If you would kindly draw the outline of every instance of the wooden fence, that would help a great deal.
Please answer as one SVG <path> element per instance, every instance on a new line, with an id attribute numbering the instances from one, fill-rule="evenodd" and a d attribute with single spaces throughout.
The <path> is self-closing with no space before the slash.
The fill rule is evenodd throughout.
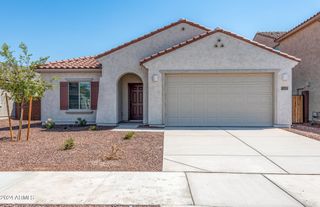
<path id="1" fill-rule="evenodd" d="M 292 99 L 292 123 L 303 123 L 303 96 L 293 96 Z"/>

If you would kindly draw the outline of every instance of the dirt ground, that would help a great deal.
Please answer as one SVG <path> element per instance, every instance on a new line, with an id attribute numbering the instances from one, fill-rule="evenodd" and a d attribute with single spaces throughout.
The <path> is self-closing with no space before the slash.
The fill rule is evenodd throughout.
<path id="1" fill-rule="evenodd" d="M 153 132 L 136 132 L 133 138 L 129 140 L 124 140 L 125 132 L 115 132 L 110 130 L 110 128 L 99 128 L 95 131 L 90 131 L 89 127 L 61 126 L 48 130 L 42 127 L 39 122 L 32 122 L 31 137 L 29 141 L 26 141 L 26 122 L 24 122 L 24 127 L 22 137 L 23 141 L 11 141 L 8 126 L 7 120 L 0 120 L 0 171 L 22 171 L 26 170 L 31 171 L 99 171 L 162 171 L 163 141 L 163 133 Z M 73 149 L 67 150 L 62 150 L 64 141 L 69 138 L 74 139 L 75 145 Z M 111 156 L 112 146 L 118 151 L 115 156 Z M 115 157 L 115 160 L 107 160 L 104 158 L 109 157 Z M 18 121 L 13 121 L 14 126 L 17 128 Z M 15 128 L 14 135 L 18 134 Z"/>

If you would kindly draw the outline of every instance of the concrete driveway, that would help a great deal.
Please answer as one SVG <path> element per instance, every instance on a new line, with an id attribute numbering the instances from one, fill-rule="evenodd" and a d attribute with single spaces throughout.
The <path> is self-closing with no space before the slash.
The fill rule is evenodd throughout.
<path id="1" fill-rule="evenodd" d="M 211 172 L 234 173 L 266 173 L 270 174 L 274 173 L 279 174 L 320 174 L 320 142 L 281 129 L 273 128 L 262 129 L 260 128 L 191 128 L 186 129 L 176 128 L 169 128 L 165 130 L 164 147 L 164 158 L 163 171 Z"/>
<path id="2" fill-rule="evenodd" d="M 176 172 L 185 172 L 195 204 L 200 205 L 227 206 L 320 206 L 320 142 L 278 128 L 223 128 L 169 128 L 165 130 L 163 171 Z"/>

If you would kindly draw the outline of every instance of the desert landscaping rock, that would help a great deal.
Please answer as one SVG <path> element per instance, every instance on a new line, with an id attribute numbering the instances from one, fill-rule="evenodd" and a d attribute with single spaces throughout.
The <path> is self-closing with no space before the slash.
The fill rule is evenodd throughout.
<path id="1" fill-rule="evenodd" d="M 316 126 L 318 127 L 314 127 L 302 125 L 293 125 L 293 127 L 291 128 L 285 129 L 288 131 L 304 136 L 320 141 L 320 129 L 318 125 Z"/>
<path id="2" fill-rule="evenodd" d="M 35 123 L 31 130 L 31 137 L 30 141 L 11 142 L 9 138 L 9 133 L 6 129 L 8 123 L 5 119 L 0 122 L 0 151 L 0 171 L 69 171 L 73 170 L 82 171 L 154 171 L 162 171 L 163 133 L 136 132 L 134 137 L 130 140 L 124 140 L 125 132 L 117 132 L 102 128 L 96 131 L 89 131 L 87 126 L 83 128 L 71 127 L 58 127 L 51 130 L 47 130 L 41 127 L 40 123 Z M 110 154 L 112 146 L 116 146 L 119 150 L 120 159 L 106 161 L 102 161 L 102 157 Z M 64 141 L 69 138 L 73 138 L 75 142 L 75 147 L 70 150 L 61 150 Z M 25 137 L 26 129 L 23 129 L 23 137 Z M 16 120 L 13 124 L 17 125 Z"/>

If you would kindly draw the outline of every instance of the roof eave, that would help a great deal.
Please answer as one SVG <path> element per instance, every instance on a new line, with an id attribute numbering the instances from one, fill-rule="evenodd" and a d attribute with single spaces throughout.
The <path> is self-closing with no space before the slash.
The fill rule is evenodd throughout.
<path id="1" fill-rule="evenodd" d="M 283 35 L 276 39 L 275 38 L 275 42 L 280 42 L 285 39 L 289 37 L 303 29 L 308 26 L 318 21 L 319 23 L 320 21 L 320 12 L 317 13 L 317 14 L 311 17 L 302 23 L 298 25 Z"/>

